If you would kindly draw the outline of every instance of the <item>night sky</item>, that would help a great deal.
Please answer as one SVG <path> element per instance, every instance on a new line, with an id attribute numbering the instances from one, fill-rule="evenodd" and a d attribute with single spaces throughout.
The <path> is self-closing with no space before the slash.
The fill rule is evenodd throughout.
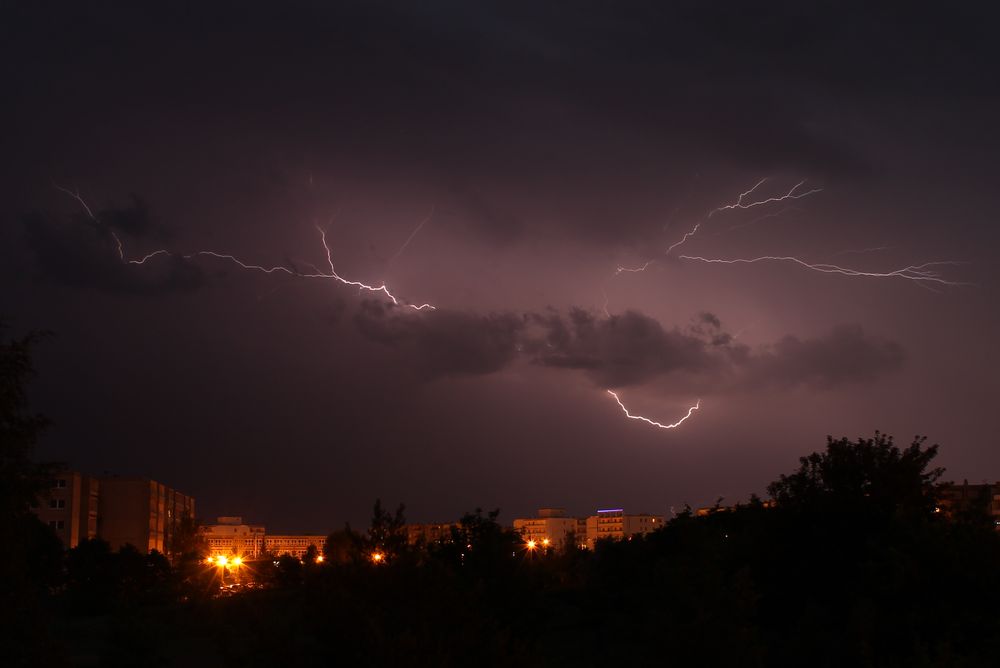
<path id="1" fill-rule="evenodd" d="M 555 504 L 579 515 L 610 506 L 656 513 L 748 497 L 834 436 L 889 432 L 905 443 L 916 433 L 939 443 L 947 479 L 1000 479 L 996 429 L 1000 189 L 998 185 L 1000 46 L 990 5 L 871 8 L 868 3 L 691 3 L 534 2 L 290 3 L 259 10 L 245 3 L 5 3 L 0 28 L 3 85 L 0 309 L 14 334 L 41 328 L 55 332 L 38 350 L 32 405 L 53 420 L 39 453 L 85 471 L 147 475 L 195 496 L 202 518 L 234 513 L 277 530 L 323 530 L 366 523 L 373 499 L 406 503 L 411 521 L 445 521 L 477 506 L 502 508 L 501 522 Z M 944 282 L 819 272 L 787 260 L 739 264 L 708 263 L 681 256 L 724 259 L 782 256 L 880 274 L 933 261 Z M 398 300 L 307 275 L 330 273 L 318 228 L 324 230 L 338 276 L 389 289 Z M 700 399 L 702 408 L 674 430 L 627 419 L 608 388 L 634 413 L 672 424 Z M 763 179 L 743 204 L 792 193 L 796 199 L 719 211 Z M 265 273 L 196 252 L 211 251 L 278 271 Z M 96 220 L 56 185 L 79 191 Z M 166 248 L 142 265 L 126 262 Z"/>

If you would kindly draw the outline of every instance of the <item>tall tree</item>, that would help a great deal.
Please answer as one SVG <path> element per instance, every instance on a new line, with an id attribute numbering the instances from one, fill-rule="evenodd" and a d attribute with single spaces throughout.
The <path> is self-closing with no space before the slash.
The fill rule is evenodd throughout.
<path id="1" fill-rule="evenodd" d="M 838 440 L 828 437 L 826 450 L 800 458 L 799 470 L 789 475 L 782 475 L 768 487 L 769 494 L 781 507 L 817 510 L 836 507 L 842 510 L 862 510 L 869 512 L 924 515 L 932 513 L 934 508 L 934 483 L 943 473 L 943 468 L 929 468 L 938 451 L 938 445 L 924 446 L 925 438 L 916 437 L 908 447 L 901 449 L 894 444 L 892 437 L 876 432 L 874 438 L 851 441 L 845 437 Z"/>
<path id="2" fill-rule="evenodd" d="M 31 507 L 51 484 L 51 466 L 40 465 L 33 460 L 34 449 L 47 421 L 29 410 L 26 387 L 34 372 L 30 350 L 42 335 L 35 333 L 0 342 L 0 628 L 10 635 L 11 643 L 3 642 L 5 659 L 12 665 L 42 664 L 47 660 L 50 644 L 45 636 L 44 613 L 39 603 L 40 596 L 52 586 L 59 574 L 62 548 L 59 538 L 31 512 Z M 6 336 L 6 327 L 0 321 L 0 336 Z"/>
<path id="3" fill-rule="evenodd" d="M 0 522 L 8 524 L 27 513 L 30 506 L 51 483 L 51 466 L 41 465 L 33 461 L 33 452 L 39 437 L 48 422 L 45 418 L 29 410 L 26 390 L 28 382 L 35 374 L 31 356 L 32 348 L 43 334 L 33 333 L 24 337 L 0 343 L 0 484 Z M 0 321 L 0 335 L 4 335 L 6 327 Z"/>
<path id="4" fill-rule="evenodd" d="M 372 519 L 368 534 L 368 546 L 371 551 L 382 554 L 384 558 L 391 558 L 399 555 L 404 552 L 407 546 L 407 537 L 405 527 L 404 505 L 400 503 L 394 514 L 383 508 L 381 500 L 377 499 L 374 506 Z"/>

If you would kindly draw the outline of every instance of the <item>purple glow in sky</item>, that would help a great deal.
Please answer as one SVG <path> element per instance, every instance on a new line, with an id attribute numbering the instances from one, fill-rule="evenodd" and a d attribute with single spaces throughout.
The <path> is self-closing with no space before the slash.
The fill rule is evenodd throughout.
<path id="1" fill-rule="evenodd" d="M 909 8 L 906 21 L 863 3 L 830 11 L 801 7 L 575 3 L 572 10 L 536 3 L 429 3 L 393 5 L 293 3 L 281 9 L 74 7 L 55 12 L 34 4 L 12 9 L 3 25 L 6 136 L 0 260 L 3 315 L 17 333 L 34 327 L 56 332 L 40 349 L 33 404 L 54 421 L 41 450 L 87 471 L 145 474 L 197 496 L 202 516 L 238 514 L 283 530 L 323 530 L 365 522 L 373 498 L 406 503 L 412 520 L 448 520 L 473 507 L 502 507 L 501 521 L 553 505 L 582 515 L 605 503 L 646 512 L 748 497 L 833 436 L 927 434 L 953 479 L 998 479 L 1000 464 L 991 417 L 1000 388 L 997 365 L 998 202 L 993 163 L 1000 145 L 996 44 L 989 17 Z"/>

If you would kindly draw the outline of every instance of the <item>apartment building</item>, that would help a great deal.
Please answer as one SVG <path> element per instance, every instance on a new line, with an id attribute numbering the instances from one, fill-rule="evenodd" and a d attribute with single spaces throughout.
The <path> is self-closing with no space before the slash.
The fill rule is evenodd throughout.
<path id="1" fill-rule="evenodd" d="M 533 518 L 519 518 L 514 520 L 513 524 L 514 530 L 522 536 L 525 542 L 533 545 L 563 549 L 571 542 L 579 547 L 587 547 L 587 527 L 585 519 L 567 516 L 564 508 L 542 508 L 537 511 L 537 516 Z"/>
<path id="2" fill-rule="evenodd" d="M 261 525 L 252 525 L 244 523 L 242 517 L 236 516 L 217 517 L 217 523 L 213 525 L 202 525 L 199 530 L 212 557 L 222 555 L 227 556 L 235 554 L 247 559 L 259 558 L 265 552 L 265 527 Z"/>
<path id="3" fill-rule="evenodd" d="M 598 509 L 597 514 L 587 518 L 587 546 L 592 549 L 597 541 L 604 539 L 622 540 L 637 535 L 645 535 L 664 526 L 665 520 L 664 516 L 643 513 L 632 515 L 626 514 L 622 508 L 613 508 L 609 509 Z"/>
<path id="4" fill-rule="evenodd" d="M 457 523 L 427 523 L 423 524 L 408 524 L 404 526 L 407 534 L 407 540 L 409 545 L 416 545 L 420 544 L 427 545 L 442 541 L 450 541 L 452 536 L 452 528 L 457 528 L 461 525 Z"/>
<path id="5" fill-rule="evenodd" d="M 32 508 L 41 521 L 48 525 L 60 539 L 66 548 L 76 547 L 81 541 L 97 537 L 98 533 L 98 522 L 100 482 L 96 479 L 73 471 L 65 471 L 59 473 L 53 480 L 52 486 Z"/>
<path id="6" fill-rule="evenodd" d="M 315 547 L 320 556 L 327 536 L 320 534 L 294 534 L 290 535 L 265 535 L 265 544 L 268 555 L 279 556 L 287 554 L 302 559 L 311 545 Z"/>
<path id="7" fill-rule="evenodd" d="M 950 518 L 963 514 L 980 514 L 990 518 L 996 528 L 1000 531 L 1000 483 L 991 483 L 971 484 L 966 480 L 961 484 L 947 483 L 936 486 L 935 491 L 937 498 L 937 510 Z"/>
<path id="8" fill-rule="evenodd" d="M 129 543 L 145 553 L 154 550 L 164 553 L 169 552 L 173 536 L 183 516 L 194 517 L 195 507 L 194 499 L 163 484 L 146 478 L 113 476 L 100 478 L 98 525 L 98 536 L 109 543 L 113 551 Z"/>
<path id="9" fill-rule="evenodd" d="M 321 553 L 327 536 L 323 534 L 268 534 L 264 525 L 253 525 L 244 522 L 241 516 L 224 516 L 218 517 L 215 524 L 201 526 L 199 530 L 205 541 L 210 557 L 227 556 L 238 556 L 245 560 L 259 559 L 265 555 L 279 556 L 288 554 L 301 559 L 312 545 Z"/>
<path id="10" fill-rule="evenodd" d="M 75 471 L 62 471 L 54 477 L 52 488 L 37 501 L 32 510 L 56 533 L 67 549 L 75 547 L 83 540 L 99 538 L 108 542 L 114 551 L 129 543 L 144 553 L 153 550 L 167 553 L 175 530 L 184 516 L 194 517 L 194 499 L 160 483 L 148 479 L 112 476 L 94 477 Z"/>

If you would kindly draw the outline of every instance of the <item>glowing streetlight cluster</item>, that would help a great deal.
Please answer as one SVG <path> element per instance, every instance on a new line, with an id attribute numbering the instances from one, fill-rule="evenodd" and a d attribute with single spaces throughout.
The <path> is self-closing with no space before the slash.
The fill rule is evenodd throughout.
<path id="1" fill-rule="evenodd" d="M 205 561 L 206 565 L 215 566 L 220 568 L 235 567 L 237 568 L 243 565 L 243 557 L 237 556 L 230 558 L 225 555 L 218 555 L 214 557 L 211 556 L 207 557 Z"/>

